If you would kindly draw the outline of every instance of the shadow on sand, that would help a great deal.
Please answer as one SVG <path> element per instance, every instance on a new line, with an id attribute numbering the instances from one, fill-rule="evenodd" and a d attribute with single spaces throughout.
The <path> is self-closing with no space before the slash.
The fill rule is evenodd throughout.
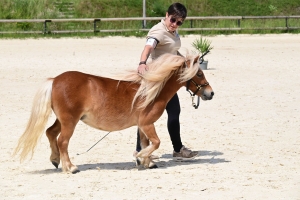
<path id="1" fill-rule="evenodd" d="M 155 162 L 158 167 L 158 169 L 161 169 L 168 168 L 180 165 L 187 165 L 208 164 L 218 164 L 223 163 L 230 162 L 223 158 L 214 158 L 217 156 L 223 155 L 223 153 L 222 152 L 214 151 L 199 151 L 199 154 L 194 160 L 182 162 L 177 162 L 172 159 L 172 154 L 163 154 L 160 159 Z M 142 167 L 136 167 L 136 165 L 132 160 L 131 162 L 127 162 L 107 163 L 99 163 L 89 164 L 77 165 L 80 171 L 97 170 L 101 169 L 102 170 L 131 170 L 136 168 L 139 170 L 146 170 Z M 35 174 L 48 174 L 61 172 L 61 168 L 57 168 L 59 169 L 48 169 L 30 172 L 30 173 Z M 200 158 L 202 157 L 211 157 L 209 158 Z"/>

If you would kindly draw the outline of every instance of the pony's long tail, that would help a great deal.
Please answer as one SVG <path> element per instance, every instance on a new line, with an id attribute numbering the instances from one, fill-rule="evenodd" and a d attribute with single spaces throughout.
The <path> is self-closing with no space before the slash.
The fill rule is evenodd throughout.
<path id="1" fill-rule="evenodd" d="M 51 96 L 53 79 L 48 79 L 39 89 L 36 94 L 33 102 L 30 119 L 29 120 L 25 131 L 18 141 L 18 144 L 12 156 L 14 156 L 21 151 L 20 156 L 21 163 L 28 155 L 31 151 L 31 159 L 35 148 L 44 130 L 51 113 Z"/>

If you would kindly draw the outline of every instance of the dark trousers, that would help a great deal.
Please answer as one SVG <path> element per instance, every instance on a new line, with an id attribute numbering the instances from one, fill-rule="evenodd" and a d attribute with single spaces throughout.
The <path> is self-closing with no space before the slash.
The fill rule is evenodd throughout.
<path id="1" fill-rule="evenodd" d="M 167 126 L 171 141 L 172 141 L 172 143 L 174 151 L 179 152 L 183 145 L 182 144 L 180 134 L 180 124 L 179 120 L 180 110 L 180 104 L 179 99 L 177 93 L 176 93 L 167 104 L 166 109 L 168 115 Z M 140 140 L 139 129 L 137 132 L 137 138 L 136 151 L 138 151 L 138 153 L 141 149 Z"/>

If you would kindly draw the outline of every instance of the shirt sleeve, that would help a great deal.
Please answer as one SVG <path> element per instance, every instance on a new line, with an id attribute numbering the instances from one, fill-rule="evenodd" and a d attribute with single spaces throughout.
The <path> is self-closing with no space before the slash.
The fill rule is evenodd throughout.
<path id="1" fill-rule="evenodd" d="M 146 45 L 152 46 L 153 48 L 157 48 L 156 47 L 158 43 L 157 39 L 153 38 L 148 38 L 146 42 Z"/>
<path id="2" fill-rule="evenodd" d="M 158 25 L 153 26 L 148 33 L 147 38 L 147 39 L 150 38 L 154 38 L 157 42 L 158 43 L 163 43 L 164 34 L 163 33 L 160 27 L 160 24 L 156 24 Z"/>

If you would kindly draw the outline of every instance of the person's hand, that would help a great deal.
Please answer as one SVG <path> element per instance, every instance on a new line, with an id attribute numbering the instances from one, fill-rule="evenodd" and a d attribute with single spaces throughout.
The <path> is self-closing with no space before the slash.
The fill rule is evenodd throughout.
<path id="1" fill-rule="evenodd" d="M 148 68 L 146 64 L 142 64 L 138 66 L 138 73 L 140 74 L 144 74 L 148 69 Z"/>

